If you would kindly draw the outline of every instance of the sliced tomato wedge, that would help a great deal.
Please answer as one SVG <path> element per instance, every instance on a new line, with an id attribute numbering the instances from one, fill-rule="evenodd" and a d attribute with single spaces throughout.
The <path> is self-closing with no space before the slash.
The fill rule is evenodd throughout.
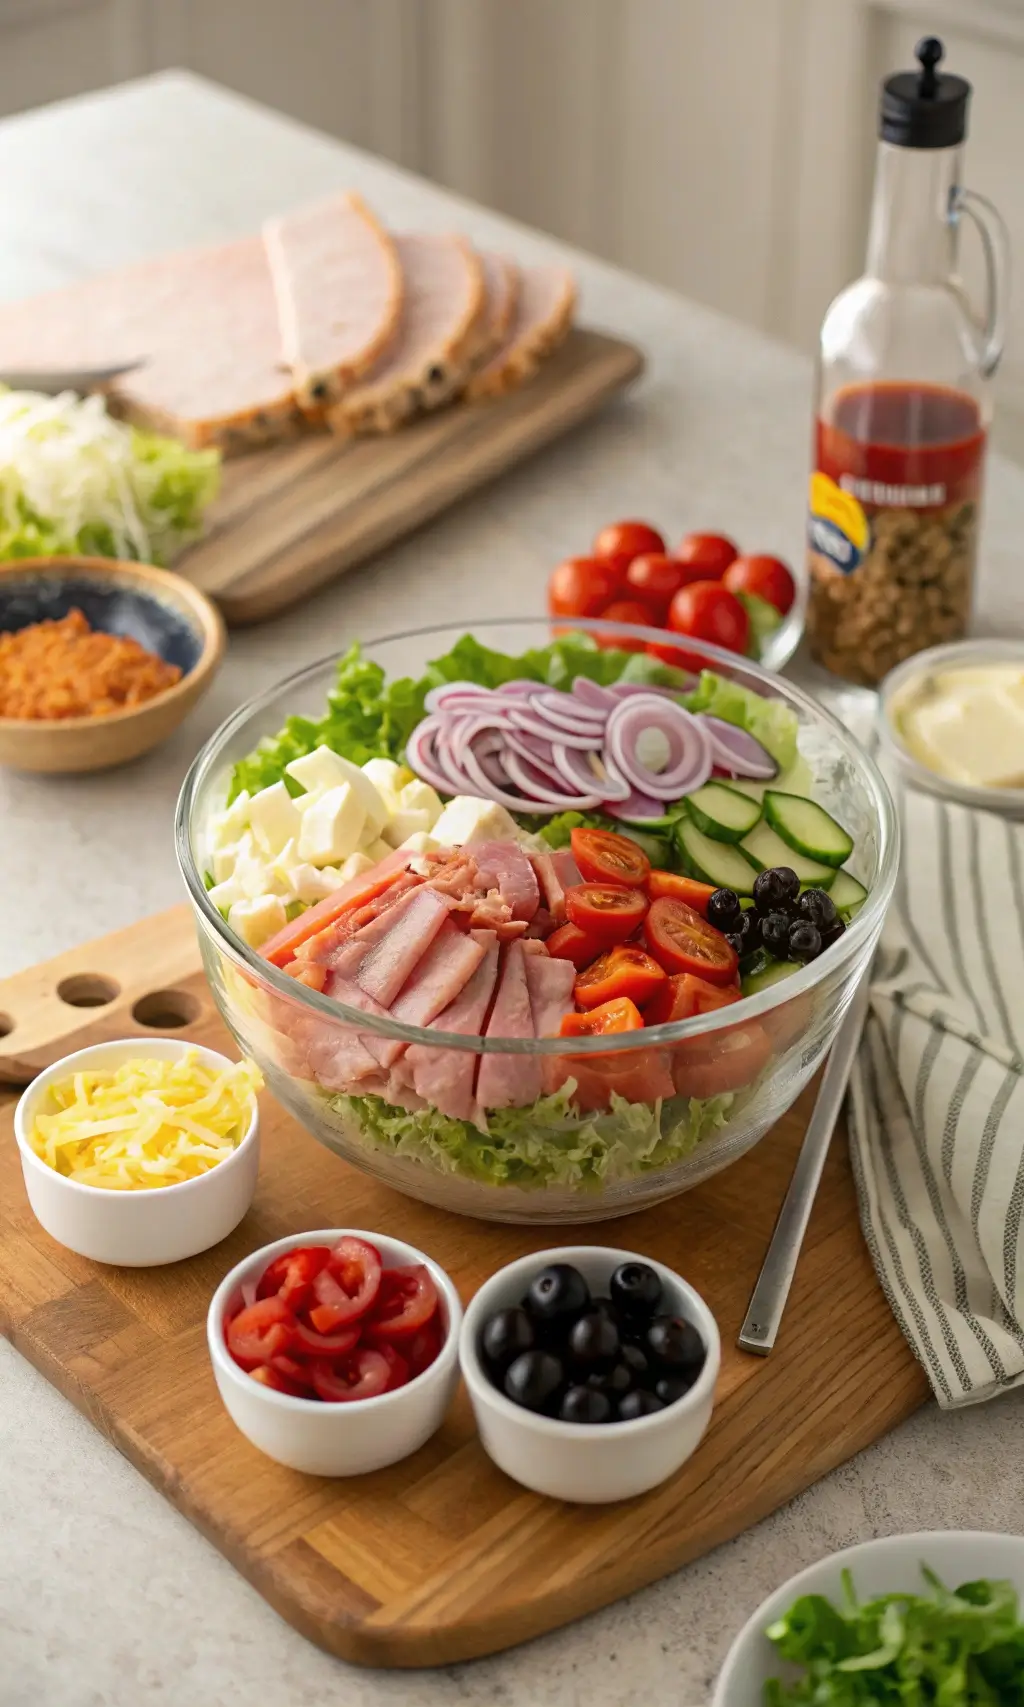
<path id="1" fill-rule="evenodd" d="M 348 1358 L 336 1364 L 326 1360 L 315 1359 L 309 1367 L 315 1392 L 323 1400 L 330 1402 L 351 1402 L 378 1396 L 387 1390 L 392 1371 L 388 1360 L 380 1350 L 370 1347 L 361 1347 Z"/>
<path id="2" fill-rule="evenodd" d="M 565 902 L 569 921 L 604 944 L 624 941 L 634 933 L 642 922 L 647 910 L 647 898 L 641 889 L 594 883 L 586 883 L 568 888 L 565 892 Z"/>
<path id="3" fill-rule="evenodd" d="M 385 1359 L 389 1367 L 389 1377 L 386 1391 L 392 1391 L 408 1383 L 410 1376 L 410 1365 L 406 1358 L 400 1354 L 388 1340 L 374 1338 L 373 1346 Z"/>
<path id="4" fill-rule="evenodd" d="M 738 955 L 724 936 L 700 916 L 696 910 L 680 900 L 667 897 L 655 900 L 651 905 L 644 924 L 644 935 L 650 952 L 669 974 L 691 973 L 717 985 L 725 985 L 734 981 L 738 967 Z"/>
<path id="5" fill-rule="evenodd" d="M 571 832 L 571 851 L 584 881 L 605 885 L 610 884 L 630 888 L 643 888 L 650 874 L 650 862 L 640 847 L 628 838 L 613 832 L 591 827 L 576 827 Z"/>
<path id="6" fill-rule="evenodd" d="M 674 1083 L 678 1094 L 702 1099 L 737 1091 L 753 1083 L 772 1056 L 772 1042 L 764 1027 L 757 1022 L 746 1022 L 691 1040 L 685 1040 L 672 1047 L 672 1067 Z"/>
<path id="7" fill-rule="evenodd" d="M 307 1364 L 287 1354 L 276 1354 L 269 1361 L 269 1367 L 278 1374 L 308 1394 L 312 1395 L 312 1383 Z"/>
<path id="8" fill-rule="evenodd" d="M 736 1002 L 740 999 L 740 991 L 733 986 L 718 987 L 693 974 L 678 974 L 667 978 L 645 1010 L 645 1023 L 649 1026 L 680 1022 Z"/>
<path id="9" fill-rule="evenodd" d="M 375 1339 L 400 1340 L 413 1334 L 434 1317 L 438 1307 L 437 1289 L 425 1265 L 408 1265 L 388 1269 L 383 1277 L 380 1295 L 372 1313 L 372 1328 Z"/>
<path id="10" fill-rule="evenodd" d="M 316 1276 L 326 1265 L 331 1255 L 330 1248 L 325 1246 L 296 1247 L 281 1254 L 271 1262 L 261 1277 L 257 1287 L 257 1299 L 278 1296 L 294 1310 L 301 1310 L 313 1296 L 313 1282 Z"/>
<path id="11" fill-rule="evenodd" d="M 605 952 L 577 977 L 574 988 L 574 998 L 580 1008 L 591 1009 L 621 997 L 628 997 L 640 1008 L 644 1007 L 667 981 L 667 974 L 655 959 L 637 944 L 623 943 Z"/>
<path id="12" fill-rule="evenodd" d="M 714 892 L 714 886 L 702 883 L 680 874 L 659 870 L 652 870 L 647 881 L 647 892 L 651 901 L 664 898 L 676 899 L 693 908 L 702 918 L 706 918 L 708 900 Z"/>
<path id="13" fill-rule="evenodd" d="M 327 1334 L 366 1315 L 376 1298 L 381 1284 L 382 1260 L 378 1251 L 369 1242 L 346 1235 L 330 1253 L 327 1265 L 318 1272 L 312 1285 L 316 1302 L 309 1312 L 310 1323 L 317 1332 Z"/>
<path id="14" fill-rule="evenodd" d="M 545 946 L 549 956 L 569 960 L 579 969 L 590 964 L 602 951 L 603 945 L 597 938 L 568 921 L 545 939 Z"/>
<path id="15" fill-rule="evenodd" d="M 403 1342 L 403 1351 L 408 1363 L 410 1379 L 413 1379 L 433 1364 L 440 1352 L 443 1341 L 439 1312 L 422 1328 L 416 1332 L 408 1342 Z"/>
<path id="16" fill-rule="evenodd" d="M 559 1061 L 556 1076 L 561 1084 L 570 1078 L 575 1080 L 574 1102 L 582 1112 L 597 1112 L 609 1106 L 613 1093 L 631 1102 L 648 1103 L 674 1095 L 674 1089 L 665 1050 L 637 1049 L 604 1055 L 566 1056 Z M 600 1036 L 643 1029 L 643 1020 L 635 1004 L 629 998 L 618 998 L 586 1013 L 565 1016 L 560 1030 L 564 1036 Z"/>
<path id="17" fill-rule="evenodd" d="M 245 1307 L 227 1324 L 226 1341 L 230 1354 L 243 1369 L 252 1370 L 261 1365 L 268 1364 L 273 1356 L 287 1351 L 293 1347 L 296 1318 L 288 1305 L 276 1295 L 256 1301 Z"/>
<path id="18" fill-rule="evenodd" d="M 297 1381 L 290 1378 L 273 1365 L 259 1365 L 248 1371 L 250 1378 L 271 1389 L 295 1397 L 312 1398 L 313 1392 L 311 1384 Z"/>
<path id="19" fill-rule="evenodd" d="M 635 1003 L 630 998 L 620 997 L 595 1007 L 584 1013 L 573 1013 L 565 1015 L 561 1024 L 560 1035 L 567 1037 L 597 1036 L 643 1029 L 643 1019 Z"/>
<path id="20" fill-rule="evenodd" d="M 323 1358 L 342 1357 L 350 1353 L 359 1342 L 361 1322 L 357 1320 L 348 1326 L 339 1327 L 335 1332 L 320 1333 L 301 1317 L 296 1319 L 292 1334 L 293 1343 L 292 1349 L 308 1357 L 319 1357 Z"/>

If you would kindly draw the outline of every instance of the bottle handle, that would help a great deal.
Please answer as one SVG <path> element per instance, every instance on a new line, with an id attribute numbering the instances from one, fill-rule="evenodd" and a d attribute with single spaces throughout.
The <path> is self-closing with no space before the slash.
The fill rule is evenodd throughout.
<path id="1" fill-rule="evenodd" d="M 952 218 L 957 219 L 961 213 L 967 215 L 977 231 L 981 242 L 986 272 L 986 301 L 981 350 L 980 371 L 985 378 L 993 375 L 1002 356 L 1005 339 L 1010 280 L 1010 242 L 1007 227 L 1002 216 L 990 200 L 976 192 L 960 187 L 954 191 L 951 208 Z"/>

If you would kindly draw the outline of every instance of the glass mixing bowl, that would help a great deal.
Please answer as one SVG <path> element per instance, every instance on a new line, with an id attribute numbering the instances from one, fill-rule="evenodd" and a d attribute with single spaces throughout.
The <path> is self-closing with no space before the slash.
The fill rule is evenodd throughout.
<path id="1" fill-rule="evenodd" d="M 800 749 L 811 769 L 817 798 L 856 839 L 851 866 L 871 894 L 839 942 L 799 972 L 732 1007 L 684 1022 L 606 1037 L 537 1040 L 468 1038 L 370 1017 L 298 984 L 234 936 L 207 895 L 203 880 L 205 827 L 225 802 L 232 766 L 294 714 L 320 717 L 335 679 L 335 657 L 310 666 L 242 707 L 218 731 L 195 760 L 178 800 L 177 853 L 193 905 L 206 975 L 220 1011 L 242 1049 L 258 1062 L 275 1097 L 318 1139 L 355 1166 L 416 1198 L 452 1211 L 487 1219 L 530 1223 L 592 1221 L 633 1212 L 694 1186 L 750 1150 L 796 1099 L 833 1040 L 858 979 L 869 963 L 894 885 L 898 859 L 898 832 L 892 801 L 875 764 L 841 724 L 797 687 L 717 648 L 686 642 L 717 673 L 788 704 L 798 716 Z M 426 1048 L 456 1067 L 465 1055 L 505 1054 L 531 1093 L 527 1107 L 491 1117 L 488 1133 L 425 1106 L 416 1111 L 338 1092 L 338 1063 L 358 1032 Z M 469 629 L 488 645 L 516 655 L 551 639 L 547 621 L 502 619 L 427 627 L 366 642 L 363 651 L 392 677 L 418 674 Z M 575 627 L 605 633 L 603 624 L 579 622 Z"/>

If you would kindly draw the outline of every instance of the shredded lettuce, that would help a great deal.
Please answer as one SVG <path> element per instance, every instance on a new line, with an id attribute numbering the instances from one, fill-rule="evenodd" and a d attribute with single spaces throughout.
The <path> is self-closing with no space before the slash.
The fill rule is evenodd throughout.
<path id="1" fill-rule="evenodd" d="M 760 742 L 784 771 L 796 761 L 799 723 L 795 712 L 781 700 L 763 696 L 711 671 L 702 671 L 697 687 L 684 697 L 684 702 L 691 711 L 708 713 L 745 730 Z"/>
<path id="2" fill-rule="evenodd" d="M 215 494 L 219 483 L 219 454 L 215 451 L 190 451 L 175 440 L 139 430 L 112 418 L 98 393 L 83 400 L 69 393 L 56 397 L 0 389 L 0 559 L 17 559 L 42 554 L 100 555 L 166 564 L 200 529 L 203 511 Z"/>
<path id="3" fill-rule="evenodd" d="M 366 1142 L 432 1168 L 482 1183 L 530 1190 L 554 1186 L 598 1190 L 616 1181 L 653 1171 L 682 1160 L 725 1125 L 736 1102 L 734 1093 L 703 1100 L 679 1097 L 650 1104 L 632 1103 L 613 1093 L 607 1113 L 579 1114 L 570 1104 L 576 1081 L 568 1080 L 556 1093 L 541 1098 L 529 1107 L 489 1112 L 487 1133 L 468 1122 L 454 1119 L 430 1107 L 413 1113 L 374 1096 L 329 1095 L 326 1101 L 349 1129 L 354 1122 Z"/>

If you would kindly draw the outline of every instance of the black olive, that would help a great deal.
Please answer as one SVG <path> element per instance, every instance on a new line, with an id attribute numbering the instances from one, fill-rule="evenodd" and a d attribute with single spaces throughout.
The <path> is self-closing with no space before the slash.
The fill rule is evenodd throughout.
<path id="1" fill-rule="evenodd" d="M 562 1399 L 558 1412 L 559 1419 L 576 1424 L 598 1425 L 609 1421 L 612 1415 L 612 1402 L 606 1394 L 590 1386 L 569 1386 Z"/>
<path id="2" fill-rule="evenodd" d="M 821 932 L 823 949 L 828 948 L 842 936 L 847 928 L 843 919 L 838 915 L 833 925 Z"/>
<path id="3" fill-rule="evenodd" d="M 828 893 L 822 890 L 812 888 L 804 891 L 799 897 L 796 907 L 797 918 L 815 926 L 822 934 L 835 923 L 838 917 L 835 905 Z"/>
<path id="4" fill-rule="evenodd" d="M 781 911 L 772 911 L 763 916 L 761 923 L 761 940 L 764 947 L 778 959 L 786 959 L 788 955 L 788 944 L 792 921 L 788 915 Z"/>
<path id="5" fill-rule="evenodd" d="M 561 1361 L 550 1353 L 542 1350 L 532 1350 L 519 1355 L 507 1369 L 504 1379 L 504 1391 L 509 1399 L 527 1409 L 540 1412 L 548 1408 L 564 1382 L 564 1371 Z"/>
<path id="6" fill-rule="evenodd" d="M 739 897 L 733 890 L 721 888 L 714 891 L 707 901 L 707 921 L 723 933 L 732 929 L 741 910 Z"/>
<path id="7" fill-rule="evenodd" d="M 485 1361 L 492 1371 L 503 1373 L 514 1359 L 523 1353 L 534 1349 L 535 1343 L 534 1327 L 523 1308 L 508 1308 L 497 1313 L 486 1322 L 482 1336 L 482 1352 Z"/>
<path id="8" fill-rule="evenodd" d="M 620 1348 L 620 1339 L 617 1327 L 608 1316 L 596 1311 L 589 1311 L 579 1317 L 570 1330 L 568 1338 L 568 1356 L 573 1366 L 585 1373 L 608 1366 L 617 1359 Z"/>
<path id="9" fill-rule="evenodd" d="M 610 1289 L 613 1303 L 624 1315 L 634 1317 L 649 1317 L 655 1313 L 661 1301 L 662 1287 L 657 1273 L 649 1264 L 638 1262 L 629 1262 L 620 1265 L 612 1275 Z"/>
<path id="10" fill-rule="evenodd" d="M 590 1294 L 586 1283 L 579 1271 L 570 1265 L 561 1263 L 547 1266 L 538 1273 L 531 1284 L 523 1303 L 528 1314 L 537 1322 L 546 1324 L 561 1323 L 568 1325 L 568 1319 L 582 1313 L 590 1304 Z"/>
<path id="11" fill-rule="evenodd" d="M 674 1403 L 686 1395 L 698 1379 L 699 1371 L 694 1370 L 678 1375 L 662 1377 L 655 1383 L 654 1390 L 656 1396 L 667 1406 Z"/>
<path id="12" fill-rule="evenodd" d="M 788 942 L 788 955 L 792 960 L 806 963 L 815 959 L 822 952 L 822 938 L 818 929 L 812 923 L 800 921 L 791 926 Z"/>
<path id="13" fill-rule="evenodd" d="M 678 1315 L 662 1315 L 655 1318 L 649 1328 L 647 1336 L 647 1349 L 656 1366 L 667 1373 L 676 1374 L 683 1370 L 698 1369 L 703 1366 L 706 1354 L 704 1344 L 699 1333 L 692 1323 Z"/>
<path id="14" fill-rule="evenodd" d="M 756 908 L 761 914 L 784 909 L 794 901 L 799 892 L 799 880 L 795 872 L 789 867 L 776 867 L 762 872 L 755 880 L 753 886 L 753 896 Z"/>
<path id="15" fill-rule="evenodd" d="M 621 1356 L 622 1364 L 626 1366 L 633 1384 L 642 1385 L 648 1380 L 651 1374 L 650 1362 L 644 1350 L 639 1345 L 627 1344 L 622 1347 Z"/>
<path id="16" fill-rule="evenodd" d="M 635 1389 L 623 1396 L 618 1405 L 618 1420 L 623 1421 L 635 1420 L 641 1417 L 652 1414 L 665 1408 L 663 1402 L 652 1393 L 642 1389 Z"/>
<path id="17" fill-rule="evenodd" d="M 632 1347 L 622 1347 L 622 1360 L 615 1363 L 609 1368 L 593 1372 L 586 1377 L 586 1385 L 598 1391 L 614 1396 L 620 1396 L 631 1389 L 634 1383 L 633 1371 L 625 1358 L 625 1353 L 636 1349 Z"/>

